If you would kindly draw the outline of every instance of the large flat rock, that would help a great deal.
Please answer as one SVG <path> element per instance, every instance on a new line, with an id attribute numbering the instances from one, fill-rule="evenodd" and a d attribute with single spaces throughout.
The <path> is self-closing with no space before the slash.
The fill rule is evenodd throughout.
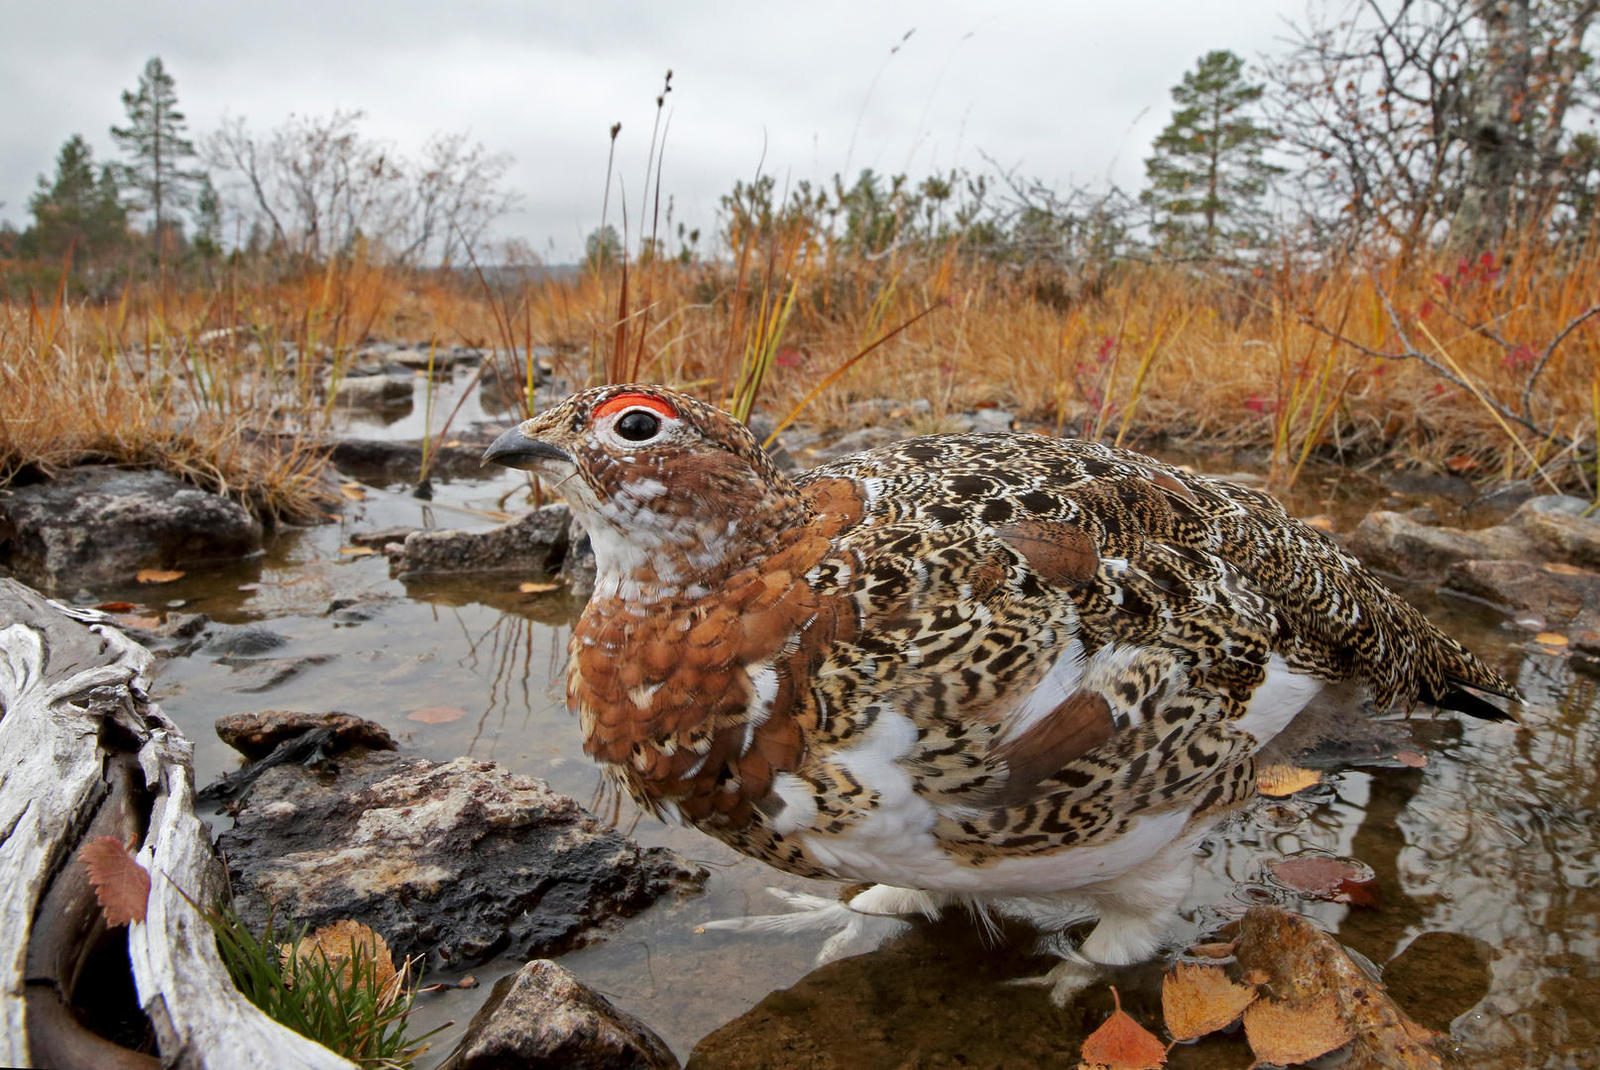
<path id="1" fill-rule="evenodd" d="M 53 481 L 0 491 L 0 560 L 21 578 L 48 591 L 131 583 L 142 568 L 190 568 L 208 563 L 234 560 L 260 551 L 263 531 L 260 522 L 235 500 L 199 489 L 159 470 L 124 470 L 107 466 L 85 466 L 68 471 Z"/>
<path id="2" fill-rule="evenodd" d="M 339 757 L 336 771 L 287 765 L 271 769 L 254 784 L 233 828 L 218 838 L 230 867 L 239 913 L 252 925 L 293 921 L 319 926 L 345 917 L 360 921 L 381 933 L 396 954 L 426 955 L 436 967 L 468 967 L 503 952 L 525 959 L 558 954 L 606 934 L 619 918 L 638 912 L 663 895 L 699 887 L 707 874 L 666 849 L 640 847 L 537 779 L 512 774 L 490 763 L 461 758 L 443 764 L 392 752 L 374 752 L 359 758 Z"/>

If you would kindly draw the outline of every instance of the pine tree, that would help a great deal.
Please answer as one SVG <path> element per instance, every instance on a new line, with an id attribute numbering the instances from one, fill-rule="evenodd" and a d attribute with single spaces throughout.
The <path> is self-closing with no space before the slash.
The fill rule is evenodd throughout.
<path id="1" fill-rule="evenodd" d="M 125 91 L 121 97 L 129 119 L 127 127 L 112 127 L 111 135 L 132 161 L 121 168 L 122 184 L 136 192 L 133 208 L 153 213 L 153 233 L 159 248 L 165 229 L 172 224 L 176 211 L 192 204 L 201 172 L 184 170 L 181 163 L 196 156 L 192 143 L 184 137 L 185 115 L 178 110 L 175 83 L 159 57 L 152 57 L 143 68 L 137 91 Z"/>
<path id="2" fill-rule="evenodd" d="M 97 176 L 90 147 L 80 135 L 74 135 L 64 143 L 58 155 L 55 177 L 39 176 L 37 190 L 28 202 L 35 222 L 23 238 L 23 249 L 32 256 L 53 260 L 64 257 L 70 247 L 79 263 L 89 262 L 101 253 L 114 249 L 125 241 L 127 220 L 112 167 L 102 165 Z"/>
<path id="3" fill-rule="evenodd" d="M 1167 126 L 1154 142 L 1154 153 L 1145 161 L 1149 185 L 1140 198 L 1156 212 L 1155 228 L 1172 250 L 1213 255 L 1223 246 L 1248 245 L 1259 236 L 1263 196 L 1272 177 L 1283 170 L 1262 160 L 1264 150 L 1276 137 L 1271 131 L 1259 125 L 1245 112 L 1262 96 L 1263 86 L 1245 81 L 1242 58 L 1228 50 L 1208 52 L 1170 93 L 1177 107 Z"/>

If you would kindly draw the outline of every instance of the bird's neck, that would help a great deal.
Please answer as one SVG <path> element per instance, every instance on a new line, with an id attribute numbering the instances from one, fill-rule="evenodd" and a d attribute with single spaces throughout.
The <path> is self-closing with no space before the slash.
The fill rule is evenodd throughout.
<path id="1" fill-rule="evenodd" d="M 635 604 L 699 598 L 717 589 L 728 577 L 756 565 L 788 545 L 811 525 L 815 515 L 807 499 L 786 479 L 754 487 L 754 492 L 719 501 L 691 495 L 664 500 L 635 500 L 629 495 L 620 495 L 587 524 L 596 557 L 596 597 L 616 597 Z"/>

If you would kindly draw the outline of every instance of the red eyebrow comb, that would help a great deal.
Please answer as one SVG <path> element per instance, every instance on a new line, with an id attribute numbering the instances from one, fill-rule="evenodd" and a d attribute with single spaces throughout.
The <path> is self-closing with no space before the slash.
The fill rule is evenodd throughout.
<path id="1" fill-rule="evenodd" d="M 642 393 L 629 392 L 617 395 L 604 402 L 593 411 L 592 418 L 596 420 L 626 408 L 639 407 L 649 408 L 663 416 L 676 419 L 680 416 L 677 411 L 671 404 L 660 398 Z"/>

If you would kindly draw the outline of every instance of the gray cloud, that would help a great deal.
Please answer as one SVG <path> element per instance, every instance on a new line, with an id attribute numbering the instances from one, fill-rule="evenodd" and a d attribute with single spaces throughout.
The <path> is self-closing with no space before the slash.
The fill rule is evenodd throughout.
<path id="1" fill-rule="evenodd" d="M 231 113 L 265 129 L 292 113 L 326 114 L 338 106 L 367 112 L 366 131 L 412 151 L 433 131 L 467 129 L 493 149 L 516 155 L 510 183 L 524 195 L 523 209 L 499 228 L 558 260 L 573 257 L 599 216 L 609 125 L 623 122 L 617 160 L 636 216 L 656 95 L 665 69 L 675 70 L 663 189 L 692 226 L 711 223 L 718 195 L 763 165 L 782 182 L 866 167 L 921 174 L 936 167 L 981 166 L 979 151 L 1052 182 L 1111 180 L 1136 188 L 1150 141 L 1169 115 L 1169 89 L 1204 50 L 1226 47 L 1248 56 L 1268 48 L 1302 4 L 1285 0 L 1096 2 L 856 4 L 835 2 L 784 5 L 686 0 L 673 4 L 457 2 L 206 4 L 160 0 L 136 4 L 4 2 L 0 4 L 0 96 L 11 103 L 0 141 L 0 216 L 22 225 L 36 175 L 49 171 L 62 140 L 83 133 L 102 159 L 113 154 L 107 127 L 123 119 L 119 93 L 134 86 L 146 57 L 159 54 L 174 75 L 192 133 L 203 133 Z"/>

